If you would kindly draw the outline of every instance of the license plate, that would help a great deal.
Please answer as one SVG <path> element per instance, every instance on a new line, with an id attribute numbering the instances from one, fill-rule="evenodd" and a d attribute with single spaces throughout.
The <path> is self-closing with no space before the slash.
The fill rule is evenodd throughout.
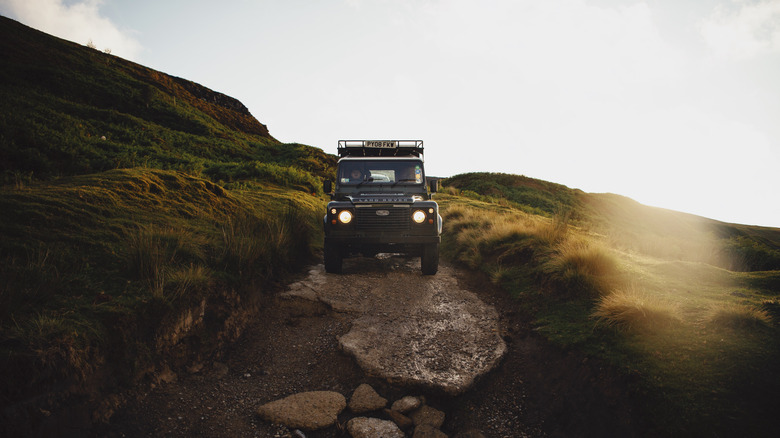
<path id="1" fill-rule="evenodd" d="M 397 146 L 397 142 L 395 141 L 366 141 L 365 146 L 365 147 L 372 148 L 396 148 Z"/>

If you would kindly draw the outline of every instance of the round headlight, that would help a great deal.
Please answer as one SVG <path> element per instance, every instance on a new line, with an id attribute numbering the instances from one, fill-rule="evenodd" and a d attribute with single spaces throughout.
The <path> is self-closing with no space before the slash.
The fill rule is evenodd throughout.
<path id="1" fill-rule="evenodd" d="M 338 217 L 340 222 L 344 224 L 348 224 L 352 219 L 352 214 L 349 210 L 344 210 L 339 213 Z"/>
<path id="2" fill-rule="evenodd" d="M 425 212 L 421 210 L 418 210 L 413 213 L 412 218 L 415 222 L 419 224 L 424 222 L 426 218 L 426 216 Z"/>

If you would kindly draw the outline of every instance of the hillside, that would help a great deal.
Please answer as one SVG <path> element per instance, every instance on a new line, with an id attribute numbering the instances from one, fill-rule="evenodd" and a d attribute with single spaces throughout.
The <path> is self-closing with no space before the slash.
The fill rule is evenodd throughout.
<path id="1" fill-rule="evenodd" d="M 528 315 L 533 331 L 565 351 L 578 351 L 622 371 L 648 422 L 642 436 L 773 436 L 778 410 L 780 347 L 780 229 L 729 224 L 687 214 L 645 206 L 627 198 L 609 194 L 592 194 L 521 176 L 483 173 L 459 175 L 445 180 L 439 199 L 447 229 L 442 241 L 442 254 L 459 264 L 484 273 L 492 282 L 517 298 L 517 307 Z"/>
<path id="2" fill-rule="evenodd" d="M 476 199 L 500 201 L 526 212 L 549 216 L 563 215 L 574 224 L 607 236 L 612 243 L 621 247 L 652 255 L 689 261 L 709 263 L 719 267 L 739 271 L 757 271 L 780 270 L 780 229 L 726 223 L 697 216 L 643 205 L 629 198 L 617 195 L 588 193 L 561 185 L 521 176 L 496 173 L 468 173 L 445 179 L 444 184 Z"/>
<path id="3" fill-rule="evenodd" d="M 316 176 L 323 176 L 334 165 L 334 159 L 319 149 L 296 144 L 282 144 L 270 135 L 267 128 L 251 115 L 245 106 L 235 99 L 192 82 L 162 73 L 102 52 L 56 38 L 29 28 L 5 17 L 0 17 L 0 98 L 2 114 L 0 121 L 0 154 L 0 173 L 5 184 L 139 166 L 182 171 L 215 179 L 230 179 L 236 171 L 246 177 L 258 172 L 272 174 L 275 168 L 269 164 L 303 170 Z M 319 191 L 320 184 L 301 175 L 295 183 L 310 191 Z"/>
<path id="4" fill-rule="evenodd" d="M 41 33 L 0 16 L 0 237 L 0 374 L 0 435 L 25 435 L 60 417 L 108 409 L 96 395 L 112 392 L 159 373 L 163 367 L 179 367 L 190 353 L 213 354 L 236 337 L 263 301 L 264 294 L 313 257 L 321 244 L 322 177 L 333 173 L 335 158 L 312 146 L 279 143 L 240 101 L 189 81 L 158 72 L 120 58 Z"/>

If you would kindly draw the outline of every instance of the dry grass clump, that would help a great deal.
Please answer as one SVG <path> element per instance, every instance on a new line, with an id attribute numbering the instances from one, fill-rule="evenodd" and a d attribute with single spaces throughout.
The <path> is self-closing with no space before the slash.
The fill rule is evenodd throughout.
<path id="1" fill-rule="evenodd" d="M 667 327 L 680 322 L 679 310 L 676 305 L 646 294 L 632 287 L 615 290 L 611 293 L 600 298 L 591 316 L 597 319 L 596 324 L 626 330 Z"/>
<path id="2" fill-rule="evenodd" d="M 182 297 L 194 292 L 202 292 L 206 291 L 213 285 L 214 281 L 211 270 L 201 265 L 190 265 L 190 266 L 178 268 L 167 273 L 165 283 L 165 295 L 172 299 L 176 299 Z"/>
<path id="3" fill-rule="evenodd" d="M 617 263 L 614 257 L 606 248 L 595 242 L 572 238 L 568 238 L 555 247 L 555 251 L 543 268 L 547 276 L 547 281 L 552 284 L 557 291 L 570 295 L 588 295 L 592 297 L 598 297 L 612 289 L 612 284 L 617 273 Z"/>
<path id="4" fill-rule="evenodd" d="M 569 226 L 567 216 L 561 215 L 550 219 L 518 212 L 511 213 L 454 205 L 444 210 L 447 231 L 445 238 L 445 251 L 452 255 L 454 259 L 472 268 L 481 269 L 491 275 L 493 281 L 499 284 L 516 275 L 519 268 L 529 278 L 536 278 L 540 284 L 558 293 L 571 297 L 597 297 L 612 288 L 617 271 L 617 264 L 612 253 L 594 239 L 582 236 L 573 228 Z"/>
<path id="5" fill-rule="evenodd" d="M 765 310 L 752 306 L 735 303 L 719 303 L 711 306 L 705 316 L 704 321 L 707 325 L 717 328 L 746 329 L 753 328 L 768 327 L 772 325 L 772 316 Z"/>
<path id="6" fill-rule="evenodd" d="M 171 227 L 155 227 L 151 226 L 139 228 L 137 233 L 129 235 L 127 254 L 128 268 L 132 274 L 141 279 L 153 280 L 160 277 L 164 269 L 170 264 L 180 262 L 198 262 L 204 260 L 206 256 L 205 249 L 208 243 L 206 238 L 190 231 Z"/>

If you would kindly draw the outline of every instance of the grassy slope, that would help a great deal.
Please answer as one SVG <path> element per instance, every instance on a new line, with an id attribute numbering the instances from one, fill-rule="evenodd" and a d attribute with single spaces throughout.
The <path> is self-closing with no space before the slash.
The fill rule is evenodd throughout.
<path id="1" fill-rule="evenodd" d="M 780 230 L 723 223 L 681 213 L 643 206 L 629 199 L 609 194 L 590 194 L 519 176 L 496 174 L 466 174 L 443 181 L 447 188 L 440 198 L 447 227 L 442 250 L 450 258 L 486 272 L 492 280 L 520 298 L 518 303 L 533 316 L 536 331 L 565 348 L 574 348 L 607 361 L 634 377 L 654 430 L 647 435 L 705 435 L 738 433 L 757 436 L 770 435 L 777 412 L 780 311 L 780 269 L 778 262 Z"/>
<path id="2" fill-rule="evenodd" d="M 333 173 L 335 158 L 309 146 L 278 143 L 239 101 L 200 86 L 91 49 L 63 41 L 0 16 L 0 173 L 4 183 L 0 191 L 0 371 L 3 375 L 0 398 L 6 433 L 23 432 L 46 418 L 41 412 L 56 411 L 67 398 L 37 396 L 52 391 L 81 394 L 80 387 L 97 378 L 102 386 L 131 381 L 153 371 L 155 362 L 184 342 L 170 335 L 191 309 L 205 315 L 187 330 L 191 338 L 203 345 L 217 344 L 214 333 L 231 322 L 231 306 L 242 311 L 260 300 L 258 293 L 309 259 L 321 244 L 320 215 L 323 205 L 320 177 Z"/>

